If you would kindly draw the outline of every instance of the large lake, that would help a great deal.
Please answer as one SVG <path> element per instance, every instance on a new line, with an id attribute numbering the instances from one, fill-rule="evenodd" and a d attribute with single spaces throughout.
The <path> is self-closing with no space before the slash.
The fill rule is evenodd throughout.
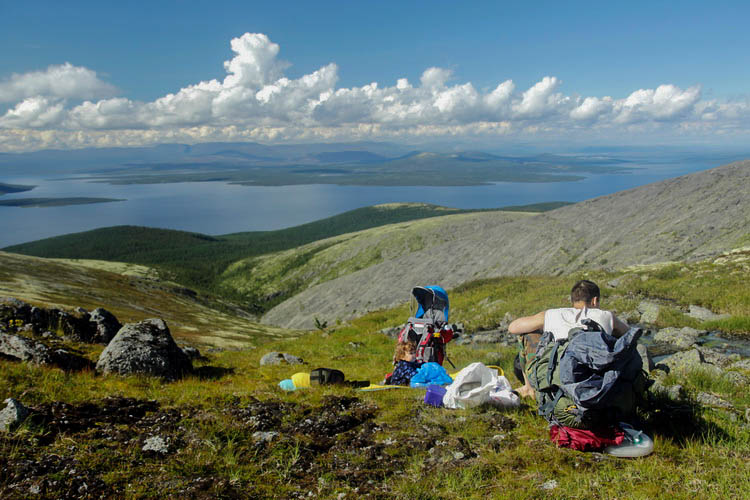
<path id="1" fill-rule="evenodd" d="M 550 201 L 578 201 L 713 167 L 726 162 L 708 158 L 687 158 L 662 158 L 652 161 L 633 162 L 634 173 L 611 175 L 590 175 L 582 181 L 550 183 L 500 183 L 484 186 L 460 187 L 387 187 L 316 185 L 269 187 L 233 185 L 221 182 L 181 183 L 142 185 L 114 185 L 91 182 L 85 178 L 59 179 L 29 175 L 0 178 L 3 183 L 37 185 L 32 191 L 5 195 L 1 199 L 33 197 L 91 197 L 120 198 L 128 201 L 83 205 L 41 208 L 0 207 L 0 247 L 57 235 L 116 225 L 136 225 L 193 231 L 213 235 L 245 231 L 278 229 L 317 220 L 359 207 L 390 202 L 424 202 L 459 208 L 490 208 Z"/>

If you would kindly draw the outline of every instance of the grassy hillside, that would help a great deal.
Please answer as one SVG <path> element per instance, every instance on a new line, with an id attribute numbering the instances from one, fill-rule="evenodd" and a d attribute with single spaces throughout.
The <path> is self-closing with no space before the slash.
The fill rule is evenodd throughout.
<path id="1" fill-rule="evenodd" d="M 244 288 L 225 286 L 220 276 L 233 262 L 242 261 L 242 268 L 252 270 L 252 259 L 259 256 L 293 249 L 315 241 L 390 224 L 460 213 L 477 212 L 423 204 L 387 204 L 358 209 L 318 221 L 277 231 L 247 232 L 218 236 L 211 236 L 180 231 L 131 226 L 112 227 L 50 238 L 5 248 L 6 251 L 47 258 L 90 259 L 135 263 L 157 268 L 168 278 L 199 291 L 223 295 L 239 302 L 254 313 L 262 312 L 279 301 L 266 301 L 267 294 Z M 508 207 L 508 211 L 538 212 L 552 209 L 568 204 L 563 202 L 553 202 L 522 206 Z"/>
<path id="2" fill-rule="evenodd" d="M 55 307 L 67 310 L 80 306 L 90 311 L 100 306 L 113 312 L 122 323 L 157 317 L 165 318 L 177 338 L 199 345 L 236 346 L 246 347 L 276 337 L 293 334 L 289 331 L 257 324 L 240 314 L 236 306 L 216 298 L 196 296 L 182 286 L 159 278 L 153 269 L 138 265 L 100 261 L 45 259 L 0 252 L 0 295 L 18 298 L 35 305 Z"/>
<path id="3" fill-rule="evenodd" d="M 510 412 L 487 407 L 464 410 L 435 409 L 421 403 L 425 391 L 406 389 L 367 393 L 341 387 L 318 388 L 284 393 L 277 384 L 294 373 L 322 366 L 342 369 L 349 379 L 380 380 L 389 369 L 394 342 L 377 331 L 403 322 L 410 313 L 405 305 L 368 314 L 351 322 L 293 339 L 276 339 L 258 349 L 207 353 L 208 360 L 196 363 L 196 373 L 176 383 L 165 383 L 144 377 L 98 376 L 91 372 L 75 373 L 0 360 L 0 399 L 15 397 L 49 419 L 28 421 L 12 434 L 0 433 L 0 495 L 4 498 L 73 498 L 79 496 L 133 498 L 372 498 L 439 499 L 489 498 L 652 499 L 743 499 L 750 496 L 750 428 L 745 418 L 750 401 L 747 383 L 732 384 L 700 372 L 667 376 L 665 384 L 680 383 L 689 395 L 680 403 L 657 399 L 639 424 L 655 439 L 655 453 L 643 459 L 626 459 L 556 448 L 549 440 L 546 422 L 528 405 Z M 615 273 L 601 271 L 565 276 L 510 277 L 473 281 L 450 291 L 452 320 L 464 322 L 469 330 L 498 324 L 507 312 L 515 316 L 565 304 L 571 282 L 585 276 L 603 285 L 603 304 L 627 313 L 643 298 L 660 299 L 665 304 L 659 324 L 679 326 L 694 321 L 681 313 L 684 304 L 699 304 L 732 314 L 730 322 L 750 324 L 750 293 L 745 285 L 750 271 L 750 252 L 743 251 L 696 263 L 633 268 Z M 475 361 L 500 365 L 511 381 L 513 348 L 479 344 L 449 346 L 449 354 L 459 369 Z M 258 367 L 260 358 L 270 350 L 301 355 L 307 365 Z M 696 404 L 699 392 L 708 392 L 734 405 L 729 409 Z M 143 451 L 147 438 L 162 437 L 169 446 L 165 454 Z M 69 283 L 75 276 L 59 274 L 70 264 L 57 263 L 58 283 Z M 140 274 L 148 271 L 131 265 L 130 272 Z M 701 327 L 719 327 L 726 323 L 702 323 Z M 95 360 L 97 348 L 87 352 Z"/>

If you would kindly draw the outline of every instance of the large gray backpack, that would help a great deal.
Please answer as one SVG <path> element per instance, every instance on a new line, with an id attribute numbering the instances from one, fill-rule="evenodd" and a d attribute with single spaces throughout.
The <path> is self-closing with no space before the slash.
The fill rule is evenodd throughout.
<path id="1" fill-rule="evenodd" d="M 592 429 L 631 420 L 637 407 L 644 402 L 650 381 L 643 369 L 642 359 L 636 348 L 638 339 L 643 334 L 640 329 L 632 328 L 618 339 L 606 333 L 593 320 L 583 329 L 572 329 L 567 339 L 555 340 L 551 332 L 546 332 L 540 340 L 535 357 L 527 366 L 526 373 L 530 383 L 535 390 L 539 413 L 553 424 L 577 428 Z"/>

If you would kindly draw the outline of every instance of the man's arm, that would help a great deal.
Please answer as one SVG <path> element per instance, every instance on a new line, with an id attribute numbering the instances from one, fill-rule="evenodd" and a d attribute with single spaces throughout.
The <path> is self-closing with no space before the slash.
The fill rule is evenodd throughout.
<path id="1" fill-rule="evenodd" d="M 626 333 L 630 329 L 629 325 L 623 321 L 613 314 L 613 337 L 620 337 Z"/>
<path id="2" fill-rule="evenodd" d="M 544 320 L 546 311 L 542 311 L 534 315 L 518 318 L 511 322 L 508 328 L 509 333 L 518 335 L 541 331 L 544 327 Z"/>

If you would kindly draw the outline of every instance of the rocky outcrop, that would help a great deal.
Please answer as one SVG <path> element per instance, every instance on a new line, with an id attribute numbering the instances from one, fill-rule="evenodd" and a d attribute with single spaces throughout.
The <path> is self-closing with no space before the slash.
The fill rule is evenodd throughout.
<path id="1" fill-rule="evenodd" d="M 170 380 L 175 380 L 192 371 L 192 363 L 186 354 L 175 343 L 165 322 L 160 319 L 148 319 L 137 323 L 127 324 L 121 328 L 101 354 L 96 365 L 96 370 L 102 373 L 126 375 L 135 374 L 143 374 L 155 376 Z"/>
<path id="2" fill-rule="evenodd" d="M 93 365 L 88 359 L 73 353 L 63 348 L 56 348 L 48 346 L 42 342 L 34 339 L 14 334 L 0 333 L 0 357 L 13 360 L 29 362 L 41 365 L 46 365 L 55 366 L 68 371 L 76 371 L 92 367 Z"/>
<path id="3" fill-rule="evenodd" d="M 15 298 L 0 298 L 0 319 L 5 327 L 16 329 L 30 330 L 37 334 L 41 334 L 45 332 L 56 332 L 68 339 L 79 342 L 106 344 L 111 340 L 120 328 L 121 324 L 113 314 L 102 308 L 97 308 L 91 313 L 81 308 L 68 312 L 53 308 L 49 309 L 32 306 Z"/>

